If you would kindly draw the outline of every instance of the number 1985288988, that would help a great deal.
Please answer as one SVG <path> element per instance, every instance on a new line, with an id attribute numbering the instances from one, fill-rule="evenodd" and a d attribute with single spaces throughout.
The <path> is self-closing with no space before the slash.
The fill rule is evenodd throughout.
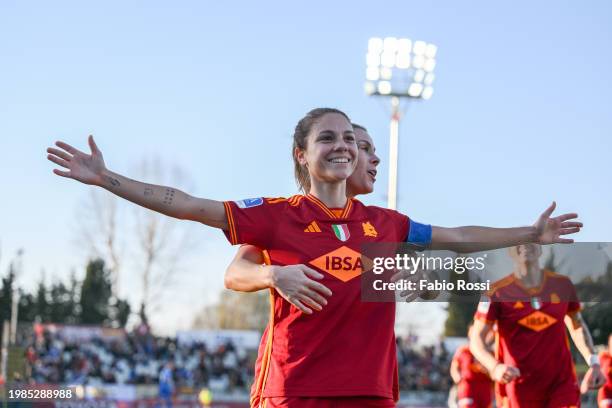
<path id="1" fill-rule="evenodd" d="M 6 397 L 8 401 L 33 401 L 54 400 L 71 399 L 75 397 L 75 393 L 73 389 L 69 388 L 39 389 L 34 388 L 24 389 L 12 389 L 10 388 L 6 390 Z"/>

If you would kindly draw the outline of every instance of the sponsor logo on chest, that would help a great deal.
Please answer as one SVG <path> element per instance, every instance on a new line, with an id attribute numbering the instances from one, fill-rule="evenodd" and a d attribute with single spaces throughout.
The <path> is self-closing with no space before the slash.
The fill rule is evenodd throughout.
<path id="1" fill-rule="evenodd" d="M 360 253 L 345 246 L 343 246 L 308 262 L 312 265 L 344 282 L 346 282 L 360 275 L 363 271 L 368 269 L 367 265 L 364 269 L 364 262 L 368 262 L 366 258 L 362 257 Z"/>
<path id="2" fill-rule="evenodd" d="M 557 319 L 541 311 L 537 310 L 533 312 L 519 320 L 518 323 L 521 325 L 537 332 L 544 330 L 556 323 Z"/>

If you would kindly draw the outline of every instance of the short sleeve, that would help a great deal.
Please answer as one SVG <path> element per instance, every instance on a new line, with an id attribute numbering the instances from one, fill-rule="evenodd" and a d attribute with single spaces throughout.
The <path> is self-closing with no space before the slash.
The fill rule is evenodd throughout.
<path id="1" fill-rule="evenodd" d="M 223 231 L 227 238 L 232 245 L 243 244 L 248 244 L 255 245 L 261 248 L 269 248 L 284 207 L 283 204 L 285 200 L 277 199 L 254 198 L 237 201 L 230 201 L 224 202 L 225 210 L 228 222 L 228 229 Z"/>
<path id="2" fill-rule="evenodd" d="M 405 215 L 401 213 L 394 210 L 385 209 L 387 216 L 390 217 L 396 236 L 394 239 L 398 242 L 404 242 L 407 236 L 408 236 L 410 219 Z"/>
<path id="3" fill-rule="evenodd" d="M 483 321 L 487 323 L 492 324 L 498 320 L 500 316 L 500 312 L 501 302 L 496 301 L 492 301 L 490 297 L 486 296 L 483 296 L 480 301 L 477 308 L 474 318 Z"/>

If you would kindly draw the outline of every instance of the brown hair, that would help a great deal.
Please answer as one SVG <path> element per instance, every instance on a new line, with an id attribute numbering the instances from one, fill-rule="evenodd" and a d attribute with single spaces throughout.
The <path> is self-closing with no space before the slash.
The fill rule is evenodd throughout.
<path id="1" fill-rule="evenodd" d="M 368 133 L 369 133 L 367 129 L 363 126 L 356 123 L 352 123 L 353 128 L 356 129 L 360 129 L 365 132 Z"/>
<path id="2" fill-rule="evenodd" d="M 317 120 L 327 114 L 334 113 L 339 114 L 345 117 L 350 124 L 351 122 L 348 116 L 343 112 L 334 108 L 317 108 L 308 112 L 297 124 L 294 131 L 292 153 L 294 164 L 294 173 L 296 182 L 299 188 L 305 193 L 309 193 L 311 185 L 309 172 L 306 167 L 299 163 L 295 154 L 296 148 L 305 150 L 307 142 L 306 139 Z"/>

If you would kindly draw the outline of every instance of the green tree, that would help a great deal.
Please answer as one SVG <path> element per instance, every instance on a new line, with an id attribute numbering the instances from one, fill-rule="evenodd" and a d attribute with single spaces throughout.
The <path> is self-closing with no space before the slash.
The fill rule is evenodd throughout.
<path id="1" fill-rule="evenodd" d="M 50 299 L 49 318 L 51 322 L 58 323 L 76 323 L 75 308 L 75 300 L 72 296 L 69 288 L 62 282 L 57 282 L 50 288 Z"/>
<path id="2" fill-rule="evenodd" d="M 71 315 L 66 318 L 66 323 L 71 324 L 76 324 L 80 323 L 81 307 L 79 300 L 80 282 L 77 281 L 74 270 L 70 275 L 69 283 L 68 296 L 72 303 Z"/>
<path id="3" fill-rule="evenodd" d="M 12 296 L 12 290 L 14 279 L 14 273 L 13 264 L 11 263 L 7 277 L 2 278 L 2 286 L 0 289 L 0 327 L 2 327 L 4 320 L 10 320 L 11 316 Z M 2 340 L 2 330 L 0 329 L 0 343 Z"/>
<path id="4" fill-rule="evenodd" d="M 584 281 L 577 285 L 579 299 L 589 301 L 582 312 L 583 317 L 589 328 L 596 344 L 607 344 L 609 334 L 612 333 L 612 299 L 609 297 L 612 292 L 612 262 L 609 262 L 605 273 L 594 282 L 585 283 Z"/>
<path id="5" fill-rule="evenodd" d="M 34 300 L 35 308 L 35 316 L 42 322 L 50 322 L 49 310 L 48 291 L 44 283 L 44 278 L 41 278 L 40 282 L 39 282 Z"/>
<path id="6" fill-rule="evenodd" d="M 102 259 L 97 259 L 89 262 L 86 269 L 86 275 L 81 287 L 79 303 L 81 308 L 80 321 L 83 324 L 101 324 L 110 323 L 110 310 L 109 306 L 111 295 L 111 286 L 109 273 Z"/>
<path id="7" fill-rule="evenodd" d="M 22 289 L 20 289 L 19 310 L 18 314 L 20 322 L 34 322 L 36 319 L 36 302 L 34 297 L 32 294 L 24 292 Z"/>
<path id="8" fill-rule="evenodd" d="M 609 334 L 612 333 L 612 302 L 608 299 L 607 301 L 599 302 L 586 306 L 582 312 L 585 321 L 591 332 L 593 339 L 596 344 L 607 344 Z"/>
<path id="9" fill-rule="evenodd" d="M 2 279 L 2 286 L 0 290 L 0 324 L 5 320 L 9 320 L 11 315 L 12 295 L 13 286 L 14 278 L 14 271 L 13 264 L 9 265 L 8 275 Z"/>
<path id="10" fill-rule="evenodd" d="M 131 308 L 129 303 L 125 300 L 117 299 L 114 304 L 113 308 L 114 308 L 114 319 L 113 326 L 118 327 L 124 328 L 126 324 L 131 313 Z"/>
<path id="11" fill-rule="evenodd" d="M 444 331 L 445 336 L 467 337 L 467 329 L 473 318 L 477 308 L 477 303 L 473 302 L 466 302 L 464 299 L 460 300 L 451 297 L 447 310 L 448 314 L 445 322 Z"/>
<path id="12" fill-rule="evenodd" d="M 473 319 L 476 311 L 479 300 L 479 296 L 471 292 L 456 290 L 451 293 L 447 309 L 447 318 L 445 322 L 444 331 L 445 336 L 463 337 L 467 336 L 467 330 L 470 323 Z M 456 284 L 458 279 L 462 279 L 471 282 L 476 282 L 480 281 L 477 276 L 469 272 L 461 274 L 452 271 L 450 281 Z"/>

